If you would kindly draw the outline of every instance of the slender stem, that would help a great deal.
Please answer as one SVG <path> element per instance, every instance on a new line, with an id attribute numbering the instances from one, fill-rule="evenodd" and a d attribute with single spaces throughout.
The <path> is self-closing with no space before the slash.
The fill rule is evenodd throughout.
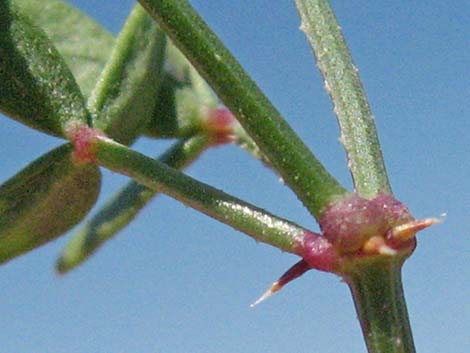
<path id="1" fill-rule="evenodd" d="M 270 244 L 282 250 L 295 253 L 295 243 L 299 238 L 304 236 L 306 230 L 295 224 L 275 216 L 263 210 L 198 181 L 172 168 L 161 162 L 143 155 L 109 139 L 99 137 L 94 144 L 96 151 L 96 160 L 98 164 L 111 170 L 131 177 L 139 183 L 149 188 L 166 194 L 199 211 L 204 213 L 249 235 L 258 241 Z"/>
<path id="2" fill-rule="evenodd" d="M 286 184 L 290 186 L 314 216 L 319 218 L 325 206 L 337 196 L 345 194 L 345 190 L 339 184 L 326 170 L 295 133 L 217 37 L 198 15 L 186 0 L 140 0 L 140 2 L 159 23 L 178 47 L 185 54 L 200 73 L 210 84 L 224 103 L 233 113 L 282 177 Z"/>
<path id="3" fill-rule="evenodd" d="M 367 198 L 371 198 L 380 193 L 392 193 L 387 176 L 373 117 L 356 68 L 353 62 L 340 28 L 327 0 L 295 0 L 302 21 L 301 28 L 305 33 L 312 47 L 316 57 L 318 66 L 325 80 L 325 86 L 334 103 L 334 110 L 338 118 L 341 131 L 341 140 L 346 150 L 349 161 L 349 167 L 354 180 L 355 188 L 359 195 Z"/>
<path id="4" fill-rule="evenodd" d="M 356 308 L 369 353 L 415 353 L 415 349 L 404 296 L 401 279 L 401 268 L 404 258 L 394 257 L 383 257 L 374 261 L 366 261 L 355 265 L 354 271 L 345 276 L 353 296 Z"/>
<path id="5" fill-rule="evenodd" d="M 83 262 L 103 245 L 131 222 L 139 212 L 143 208 L 158 194 L 157 190 L 150 189 L 133 181 L 131 181 L 107 202 L 85 226 L 76 233 L 68 243 L 62 252 L 56 266 L 59 273 L 64 273 L 79 265 Z M 184 140 L 178 141 L 159 158 L 160 161 L 175 169 L 181 169 L 187 166 L 199 156 L 212 142 L 210 137 L 206 136 L 195 136 Z"/>

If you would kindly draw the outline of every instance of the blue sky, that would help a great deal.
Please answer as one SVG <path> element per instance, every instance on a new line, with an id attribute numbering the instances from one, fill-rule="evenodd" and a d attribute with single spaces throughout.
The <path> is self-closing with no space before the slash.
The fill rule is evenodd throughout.
<path id="1" fill-rule="evenodd" d="M 54 262 L 68 235 L 0 268 L 1 299 L 0 304 L 0 352 L 43 353 L 61 352 L 76 353 L 115 352 L 210 353 L 365 352 L 365 347 L 347 287 L 334 275 L 311 271 L 266 302 L 254 309 L 248 307 L 282 272 L 298 260 L 294 256 L 263 245 L 166 197 L 159 197 L 127 228 L 83 266 L 65 277 L 58 277 L 53 270 Z M 408 205 L 416 217 L 438 216 L 447 213 L 444 223 L 420 234 L 418 249 L 404 267 L 404 286 L 418 353 L 465 353 L 470 345 L 470 237 L 470 145 L 470 79 L 469 23 L 470 4 L 466 1 L 331 1 L 358 67 L 376 119 L 387 167 L 396 196 Z M 292 1 L 246 0 L 200 1 L 191 1 L 299 134 L 334 175 L 347 186 L 351 185 L 335 119 L 307 41 L 299 30 L 298 16 Z M 317 226 L 292 192 L 267 169 L 233 146 L 212 149 L 187 171 L 191 175 L 316 231 Z M 8 119 L 0 119 L 0 181 L 6 180 L 30 161 L 60 144 L 59 140 L 39 133 Z M 74 4 L 88 13 L 112 32 L 117 34 L 133 4 L 132 0 L 108 1 L 75 0 Z M 124 177 L 105 172 L 102 195 L 97 207 L 126 181 Z M 140 139 L 135 147 L 150 156 L 163 151 L 167 143 Z"/>

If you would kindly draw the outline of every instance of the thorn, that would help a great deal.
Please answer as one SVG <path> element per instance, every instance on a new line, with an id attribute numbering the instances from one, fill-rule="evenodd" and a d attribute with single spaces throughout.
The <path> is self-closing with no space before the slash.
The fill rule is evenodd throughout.
<path id="1" fill-rule="evenodd" d="M 312 268 L 303 260 L 301 260 L 284 273 L 280 278 L 280 279 L 274 282 L 267 291 L 252 304 L 251 303 L 250 307 L 254 307 L 274 294 L 283 288 L 286 284 L 299 277 L 307 271 Z"/>
<path id="2" fill-rule="evenodd" d="M 250 305 L 250 307 L 254 307 L 259 304 L 263 301 L 267 299 L 282 288 L 283 287 L 279 285 L 279 281 L 277 281 L 273 283 L 270 288 L 259 297 L 255 302 Z"/>
<path id="3" fill-rule="evenodd" d="M 420 220 L 415 220 L 392 228 L 390 234 L 390 238 L 395 239 L 401 241 L 407 241 L 415 237 L 416 233 L 435 224 L 441 223 L 442 221 L 441 219 L 433 218 L 427 218 Z"/>
<path id="4" fill-rule="evenodd" d="M 363 250 L 365 253 L 372 254 L 377 254 L 393 256 L 397 254 L 396 250 L 387 245 L 384 238 L 380 236 L 374 236 L 367 240 L 367 241 L 363 246 Z"/>
<path id="5" fill-rule="evenodd" d="M 384 255 L 393 256 L 397 254 L 397 251 L 385 244 L 382 244 L 378 249 L 378 253 L 382 255 Z"/>

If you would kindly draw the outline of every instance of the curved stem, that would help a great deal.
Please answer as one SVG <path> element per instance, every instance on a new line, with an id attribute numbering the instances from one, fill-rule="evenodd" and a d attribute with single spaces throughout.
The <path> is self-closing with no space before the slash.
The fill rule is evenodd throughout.
<path id="1" fill-rule="evenodd" d="M 201 75 L 207 80 L 227 107 L 231 110 L 243 127 L 267 157 L 272 165 L 315 217 L 319 218 L 327 204 L 337 197 L 345 194 L 346 190 L 332 177 L 301 140 L 226 48 L 186 0 L 139 0 L 178 47 L 188 58 Z"/>
<path id="2" fill-rule="evenodd" d="M 328 0 L 295 0 L 302 21 L 301 28 L 305 33 L 311 45 L 317 59 L 318 66 L 325 80 L 325 86 L 334 104 L 334 110 L 338 118 L 341 131 L 341 140 L 346 150 L 349 162 L 349 166 L 357 192 L 361 197 L 372 198 L 380 193 L 391 193 L 391 189 L 386 172 L 379 141 L 373 117 L 358 74 L 340 28 L 329 4 Z"/>
<path id="3" fill-rule="evenodd" d="M 401 269 L 404 258 L 396 257 L 388 257 L 356 263 L 353 270 L 344 277 L 350 288 L 353 298 L 369 353 L 415 353 L 415 349 L 404 296 L 401 279 Z"/>

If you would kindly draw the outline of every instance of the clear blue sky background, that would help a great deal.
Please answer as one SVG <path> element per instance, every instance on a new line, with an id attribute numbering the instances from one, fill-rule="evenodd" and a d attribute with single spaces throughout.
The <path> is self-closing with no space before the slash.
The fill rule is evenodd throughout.
<path id="1" fill-rule="evenodd" d="M 53 264 L 67 236 L 0 267 L 0 353 L 110 353 L 222 353 L 311 353 L 366 352 L 347 287 L 336 276 L 311 271 L 256 309 L 248 307 L 296 258 L 265 245 L 257 245 L 253 240 L 166 197 L 159 197 L 124 231 L 86 264 L 62 279 L 54 274 Z M 420 234 L 418 249 L 404 267 L 404 282 L 418 353 L 465 353 L 470 348 L 470 146 L 470 45 L 470 3 L 466 1 L 357 1 L 332 1 L 359 69 L 376 118 L 388 170 L 397 197 L 407 203 L 416 217 L 447 215 L 445 222 Z M 306 40 L 299 30 L 299 19 L 292 1 L 252 0 L 191 1 L 305 141 L 332 172 L 347 185 L 351 185 L 334 115 Z M 209 151 L 187 171 L 195 177 L 315 230 L 317 226 L 292 192 L 280 183 L 272 173 L 236 147 L 228 146 Z M 5 180 L 31 161 L 61 142 L 8 119 L 0 119 L 0 180 Z M 74 4 L 84 10 L 114 33 L 118 32 L 133 5 L 132 1 L 108 1 L 74 0 Z M 127 180 L 123 177 L 105 172 L 101 203 Z M 135 147 L 150 155 L 163 151 L 166 144 L 141 139 Z"/>

